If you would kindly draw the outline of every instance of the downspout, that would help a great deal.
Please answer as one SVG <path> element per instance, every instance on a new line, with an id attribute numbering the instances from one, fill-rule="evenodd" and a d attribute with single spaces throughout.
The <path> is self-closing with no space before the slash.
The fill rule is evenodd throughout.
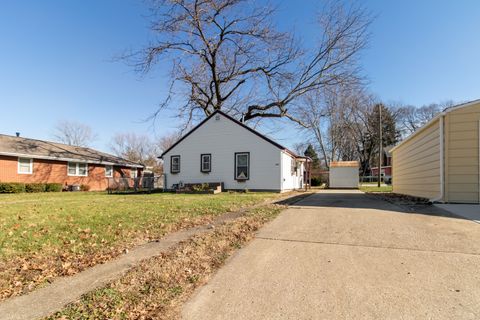
<path id="1" fill-rule="evenodd" d="M 445 163 L 444 158 L 445 160 L 444 139 L 444 121 L 445 113 L 443 112 L 440 116 L 439 122 L 440 138 L 440 193 L 439 197 L 429 200 L 432 202 L 444 202 L 444 196 L 445 180 L 444 176 L 445 170 Z"/>

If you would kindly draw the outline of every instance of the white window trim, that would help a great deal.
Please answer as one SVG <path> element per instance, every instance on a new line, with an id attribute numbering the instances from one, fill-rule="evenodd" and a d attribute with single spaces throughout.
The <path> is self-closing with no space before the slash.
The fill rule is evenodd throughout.
<path id="1" fill-rule="evenodd" d="M 133 178 L 137 178 L 138 176 L 138 170 L 136 169 L 130 169 L 130 177 Z M 134 173 L 134 174 L 131 173 L 135 172 Z"/>
<path id="2" fill-rule="evenodd" d="M 105 165 L 105 177 L 109 178 L 113 177 L 114 170 L 113 169 L 113 165 Z M 110 174 L 107 174 L 107 168 L 110 168 L 111 172 Z"/>
<path id="3" fill-rule="evenodd" d="M 250 152 L 236 152 L 235 155 L 235 165 L 234 172 L 235 180 L 239 181 L 243 181 L 251 179 L 250 178 Z M 238 157 L 245 155 L 247 156 L 247 166 L 246 164 L 247 170 L 247 175 L 246 179 L 240 178 L 239 179 L 237 168 L 238 170 Z"/>
<path id="4" fill-rule="evenodd" d="M 84 177 L 88 176 L 88 165 L 87 163 L 79 162 L 68 162 L 67 165 L 67 175 L 70 176 Z M 80 170 L 79 169 L 79 165 L 81 164 L 85 164 L 86 168 L 86 172 L 83 176 L 83 174 L 79 174 Z M 70 164 L 75 164 L 76 172 L 75 174 L 70 174 L 69 169 Z"/>
<path id="5" fill-rule="evenodd" d="M 18 157 L 17 162 L 17 173 L 20 174 L 32 174 L 33 172 L 33 160 L 32 158 Z M 20 159 L 29 160 L 30 162 L 29 172 L 21 172 L 20 169 Z"/>

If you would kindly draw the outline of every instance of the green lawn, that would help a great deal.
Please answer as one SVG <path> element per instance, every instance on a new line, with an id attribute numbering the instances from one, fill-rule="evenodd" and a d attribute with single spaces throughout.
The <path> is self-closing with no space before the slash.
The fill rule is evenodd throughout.
<path id="1" fill-rule="evenodd" d="M 75 193 L 7 194 L 0 194 L 0 298 L 26 291 L 25 286 L 30 286 L 55 276 L 73 274 L 87 267 L 107 260 L 119 254 L 125 249 L 152 239 L 157 239 L 172 230 L 197 223 L 202 219 L 255 204 L 269 198 L 278 197 L 276 193 L 223 193 L 215 195 L 191 195 L 166 193 L 138 195 L 111 195 L 95 192 L 79 192 Z M 15 277 L 15 282 L 11 283 L 11 277 Z"/>
<path id="2" fill-rule="evenodd" d="M 393 187 L 390 185 L 378 187 L 377 185 L 363 185 L 359 187 L 360 190 L 366 192 L 391 192 L 393 191 Z"/>

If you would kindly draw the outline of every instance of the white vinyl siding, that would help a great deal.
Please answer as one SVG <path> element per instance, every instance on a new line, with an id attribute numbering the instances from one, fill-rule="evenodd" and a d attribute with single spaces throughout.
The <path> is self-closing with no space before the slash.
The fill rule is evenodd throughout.
<path id="1" fill-rule="evenodd" d="M 67 170 L 68 176 L 88 176 L 88 167 L 87 163 L 72 162 L 68 162 Z"/>
<path id="2" fill-rule="evenodd" d="M 165 168 L 171 168 L 171 156 L 180 155 L 180 172 L 173 174 L 169 171 L 166 172 L 166 187 L 171 189 L 173 184 L 188 183 L 223 182 L 225 189 L 231 189 L 242 190 L 246 189 L 255 190 L 282 190 L 281 177 L 281 149 L 220 114 L 216 114 L 203 124 L 163 156 Z M 249 152 L 249 180 L 236 180 L 235 153 Z M 211 153 L 212 164 L 210 174 L 203 174 L 199 168 L 199 161 L 201 154 Z"/>
<path id="3" fill-rule="evenodd" d="M 430 199 L 435 199 L 439 197 L 441 193 L 440 156 L 440 120 L 437 120 L 425 128 L 414 137 L 401 145 L 393 151 L 393 160 L 392 173 L 393 191 L 396 193 L 415 196 Z"/>
<path id="4" fill-rule="evenodd" d="M 29 158 L 18 158 L 18 174 L 32 174 L 33 172 L 33 159 Z"/>
<path id="5" fill-rule="evenodd" d="M 292 190 L 299 189 L 303 187 L 303 180 L 304 162 L 297 161 L 289 154 L 283 151 L 281 156 L 282 162 L 282 190 Z"/>

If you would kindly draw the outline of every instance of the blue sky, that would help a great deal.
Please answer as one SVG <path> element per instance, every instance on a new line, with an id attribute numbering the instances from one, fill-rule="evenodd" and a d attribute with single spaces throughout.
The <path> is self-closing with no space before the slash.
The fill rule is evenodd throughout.
<path id="1" fill-rule="evenodd" d="M 23 136 L 42 139 L 51 139 L 55 124 L 60 120 L 73 120 L 90 125 L 99 136 L 93 147 L 108 151 L 109 140 L 116 132 L 134 132 L 157 137 L 174 130 L 176 122 L 165 112 L 154 128 L 141 120 L 152 113 L 165 95 L 167 87 L 168 69 L 161 65 L 152 73 L 143 77 L 134 73 L 131 67 L 113 59 L 129 49 L 138 49 L 150 39 L 146 6 L 142 0 L 24 1 L 3 1 L 0 5 L 0 133 L 13 134 L 19 130 Z M 479 59 L 480 1 L 391 1 L 371 0 L 362 2 L 377 17 L 371 28 L 372 37 L 369 47 L 362 55 L 364 71 L 370 80 L 370 90 L 387 103 L 393 101 L 417 105 L 452 100 L 460 102 L 480 98 L 480 64 Z M 313 0 L 291 1 L 279 1 L 278 22 L 281 28 L 294 28 L 306 43 L 315 39 L 314 14 L 320 2 Z M 288 147 L 302 139 L 286 132 L 273 134 L 275 138 Z"/>

